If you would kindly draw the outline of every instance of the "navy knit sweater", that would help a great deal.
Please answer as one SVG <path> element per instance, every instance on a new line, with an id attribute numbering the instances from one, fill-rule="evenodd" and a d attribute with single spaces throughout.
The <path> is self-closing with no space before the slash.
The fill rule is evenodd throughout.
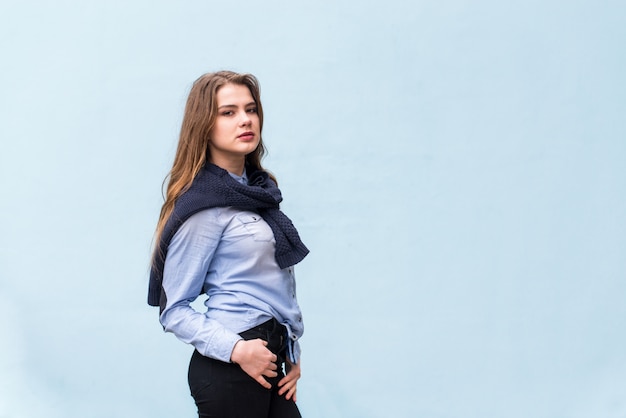
<path id="1" fill-rule="evenodd" d="M 266 221 L 273 231 L 276 242 L 275 257 L 279 267 L 285 268 L 298 263 L 310 252 L 300 239 L 297 231 L 288 217 L 279 210 L 279 204 L 282 200 L 282 196 L 275 182 L 263 171 L 253 172 L 247 185 L 243 185 L 231 177 L 227 171 L 211 163 L 207 163 L 193 181 L 191 187 L 177 199 L 174 209 L 163 230 L 155 252 L 149 283 L 148 304 L 152 306 L 160 306 L 162 311 L 166 304 L 166 296 L 162 286 L 164 264 L 169 244 L 179 227 L 192 215 L 202 210 L 214 207 L 234 207 L 239 209 L 255 211 Z"/>

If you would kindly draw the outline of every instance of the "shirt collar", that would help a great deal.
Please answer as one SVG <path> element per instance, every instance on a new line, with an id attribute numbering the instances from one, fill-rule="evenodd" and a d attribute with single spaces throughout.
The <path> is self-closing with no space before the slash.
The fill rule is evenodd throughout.
<path id="1" fill-rule="evenodd" d="M 247 175 L 245 169 L 241 177 L 233 173 L 229 172 L 228 172 L 230 176 L 236 180 L 240 183 L 244 185 L 246 185 L 248 184 L 248 180 Z"/>

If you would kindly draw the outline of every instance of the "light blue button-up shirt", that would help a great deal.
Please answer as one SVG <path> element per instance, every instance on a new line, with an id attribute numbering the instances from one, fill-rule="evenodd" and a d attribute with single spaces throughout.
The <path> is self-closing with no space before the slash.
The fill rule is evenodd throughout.
<path id="1" fill-rule="evenodd" d="M 174 333 L 183 342 L 191 344 L 204 356 L 228 362 L 235 344 L 242 339 L 238 334 L 274 317 L 287 328 L 289 338 L 288 355 L 291 362 L 299 362 L 300 352 L 299 339 L 304 332 L 301 311 L 297 302 L 294 268 L 280 269 L 275 260 L 275 240 L 271 228 L 257 213 L 227 207 L 205 209 L 193 215 L 179 228 L 169 245 L 164 267 L 163 288 L 167 297 L 167 303 L 160 317 L 160 321 L 166 331 Z M 202 293 L 208 295 L 205 313 L 198 312 L 190 305 Z M 247 184 L 247 178 L 230 174 L 241 183 Z"/>

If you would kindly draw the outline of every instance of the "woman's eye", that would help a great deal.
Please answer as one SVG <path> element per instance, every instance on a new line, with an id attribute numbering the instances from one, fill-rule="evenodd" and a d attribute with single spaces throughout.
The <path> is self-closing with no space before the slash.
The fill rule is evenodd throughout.
<path id="1" fill-rule="evenodd" d="M 257 113 L 257 109 L 256 107 L 254 108 L 250 108 L 247 110 L 249 114 L 250 113 Z"/>
<path id="2" fill-rule="evenodd" d="M 220 114 L 223 116 L 230 116 L 234 113 L 231 111 L 225 111 Z"/>

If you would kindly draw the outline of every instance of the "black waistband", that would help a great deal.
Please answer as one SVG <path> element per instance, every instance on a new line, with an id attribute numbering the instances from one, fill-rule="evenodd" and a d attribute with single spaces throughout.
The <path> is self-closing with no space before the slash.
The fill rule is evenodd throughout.
<path id="1" fill-rule="evenodd" d="M 259 338 L 268 342 L 267 348 L 278 356 L 280 361 L 280 357 L 285 358 L 284 352 L 288 340 L 286 327 L 278 322 L 275 318 L 273 318 L 265 322 L 239 334 L 245 340 L 249 340 Z"/>

